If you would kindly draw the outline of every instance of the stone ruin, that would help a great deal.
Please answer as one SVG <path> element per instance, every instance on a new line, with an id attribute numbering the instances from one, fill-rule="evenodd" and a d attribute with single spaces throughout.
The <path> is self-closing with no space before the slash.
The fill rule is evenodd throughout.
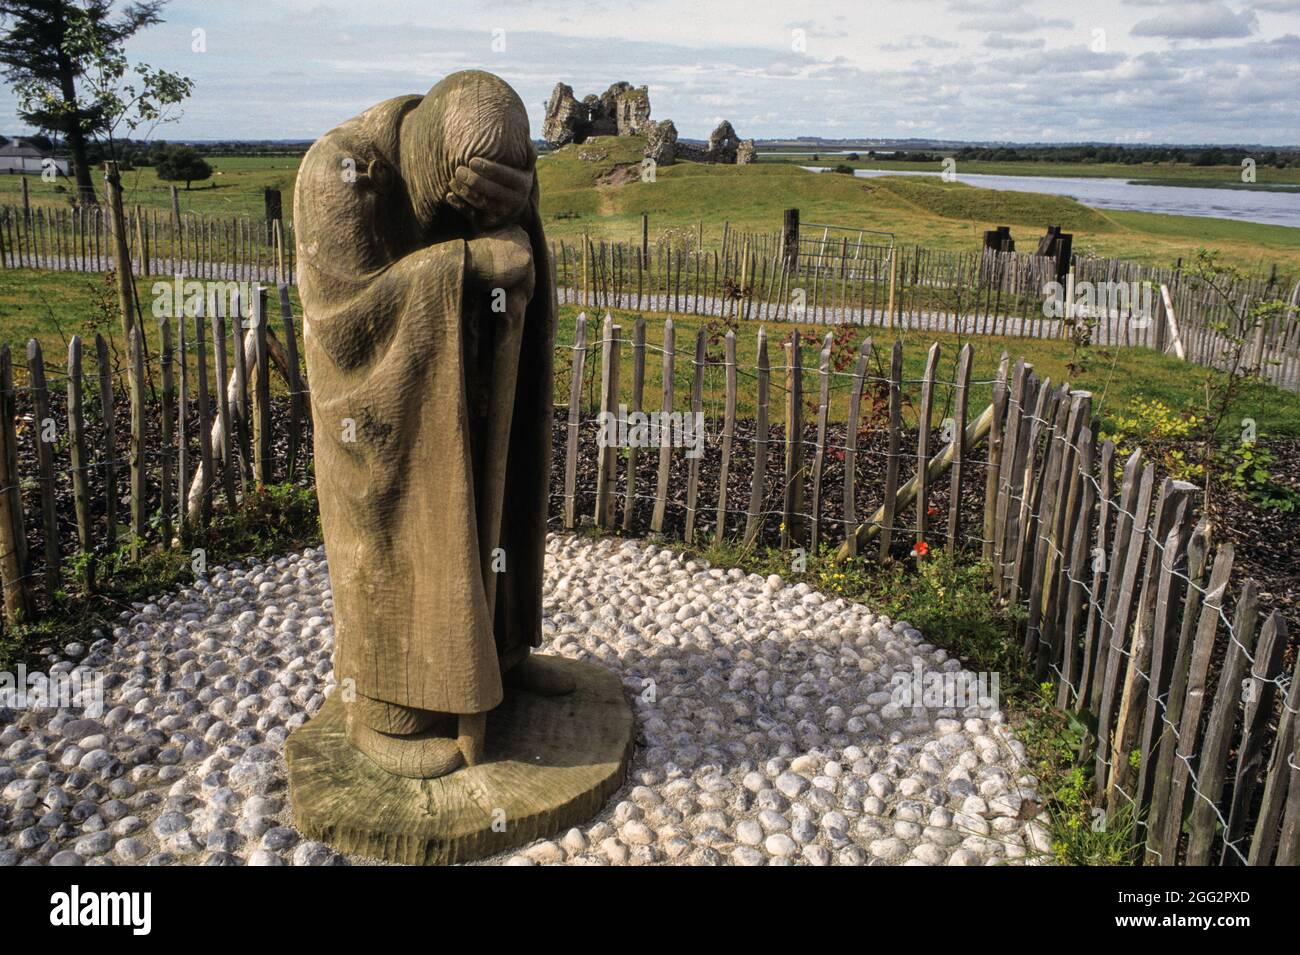
<path id="1" fill-rule="evenodd" d="M 589 137 L 604 135 L 633 135 L 643 132 L 649 123 L 650 107 L 647 86 L 633 87 L 629 83 L 620 81 L 613 84 L 600 96 L 589 95 L 579 102 L 575 97 L 571 86 L 558 82 L 547 104 L 542 130 L 542 137 L 554 147 L 583 142 Z"/>
<path id="2" fill-rule="evenodd" d="M 541 136 L 553 147 L 585 142 L 588 138 L 605 135 L 645 135 L 647 139 L 644 155 L 660 166 L 671 165 L 679 159 L 702 163 L 747 164 L 756 161 L 756 149 L 753 139 L 741 140 L 729 121 L 724 120 L 712 131 L 705 146 L 679 142 L 676 127 L 670 118 L 656 122 L 650 119 L 650 103 L 646 86 L 634 87 L 624 81 L 613 83 L 601 96 L 589 95 L 579 102 L 568 84 L 558 82 L 548 101 Z"/>

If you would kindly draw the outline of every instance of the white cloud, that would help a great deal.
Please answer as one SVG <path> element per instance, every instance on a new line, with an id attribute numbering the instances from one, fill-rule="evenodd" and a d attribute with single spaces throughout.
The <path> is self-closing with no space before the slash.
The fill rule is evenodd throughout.
<path id="1" fill-rule="evenodd" d="M 1188 11 L 1168 10 L 1159 15 L 1142 20 L 1135 24 L 1132 30 L 1134 36 L 1160 37 L 1170 39 L 1184 39 L 1207 40 L 1250 37 L 1258 30 L 1258 17 L 1251 9 L 1234 12 L 1221 2 L 1210 5 L 1198 6 Z"/>

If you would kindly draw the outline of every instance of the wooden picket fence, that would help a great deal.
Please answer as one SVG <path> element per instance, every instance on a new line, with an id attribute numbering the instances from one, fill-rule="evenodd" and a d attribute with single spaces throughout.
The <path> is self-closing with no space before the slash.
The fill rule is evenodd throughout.
<path id="1" fill-rule="evenodd" d="M 132 272 L 135 276 L 166 276 L 180 274 L 193 279 L 216 279 L 293 284 L 296 279 L 296 257 L 292 222 L 164 210 L 138 206 L 124 209 Z M 111 210 L 97 205 L 63 209 L 44 207 L 0 206 L 0 266 L 8 268 L 35 268 L 56 271 L 104 272 L 115 268 Z"/>
<path id="2" fill-rule="evenodd" d="M 687 543 L 771 540 L 777 523 L 780 546 L 859 559 L 888 560 L 900 539 L 917 554 L 938 546 L 976 551 L 991 564 L 997 594 L 1027 614 L 1023 651 L 1039 677 L 1057 683 L 1056 705 L 1096 721 L 1085 754 L 1095 766 L 1095 795 L 1110 824 L 1132 821 L 1134 845 L 1146 864 L 1294 864 L 1300 861 L 1300 742 L 1295 674 L 1282 670 L 1288 630 L 1281 612 L 1260 609 L 1256 581 L 1245 579 L 1233 600 L 1228 591 L 1234 548 L 1196 514 L 1197 488 L 1183 481 L 1161 479 L 1139 450 L 1124 463 L 1117 494 L 1114 443 L 1100 442 L 1090 394 L 1037 378 L 1031 365 L 1003 356 L 989 405 L 976 415 L 967 407 L 973 346 L 962 347 L 950 381 L 938 378 L 939 345 L 930 346 L 921 380 L 904 380 L 902 344 L 891 346 L 886 373 L 872 374 L 873 342 L 863 340 L 851 373 L 832 369 L 832 335 L 823 339 L 816 367 L 803 367 L 798 331 L 782 344 L 777 364 L 771 363 L 765 329 L 758 332 L 755 365 L 737 365 L 735 332 L 727 332 L 721 361 L 708 358 L 708 329 L 679 345 L 670 319 L 657 346 L 648 345 L 644 320 L 637 320 L 630 337 L 607 315 L 598 335 L 589 338 L 585 315 L 578 320 L 570 370 L 561 503 L 566 528 L 588 521 L 602 529 L 677 535 Z M 711 476 L 682 449 L 662 440 L 653 450 L 592 441 L 614 421 L 650 411 L 703 414 L 706 406 L 725 409 L 710 422 Z M 873 513 L 859 510 L 860 422 L 879 410 L 863 404 L 864 390 L 885 409 L 886 465 Z M 746 433 L 736 416 L 740 380 L 754 382 L 755 427 Z M 748 495 L 734 500 L 736 450 L 750 442 Z M 973 480 L 983 499 L 982 520 L 963 526 L 963 490 Z M 647 352 L 659 351 L 661 400 L 646 402 Z M 844 393 L 844 444 L 829 439 L 832 396 Z M 905 392 L 919 384 L 915 433 L 903 430 L 901 410 Z M 596 456 L 596 480 L 581 488 L 579 463 L 583 451 Z M 825 464 L 832 453 L 844 459 L 840 487 L 827 486 Z M 690 362 L 690 395 L 675 394 L 676 362 Z M 942 535 L 934 485 L 946 476 L 948 511 Z M 805 376 L 815 381 L 815 413 L 805 422 Z M 841 517 L 829 521 L 822 508 L 837 492 L 842 495 Z M 951 414 L 935 442 L 940 389 Z M 584 381 L 600 381 L 595 408 L 584 400 Z M 652 481 L 639 464 L 641 454 L 658 456 Z M 772 427 L 772 391 L 783 408 L 781 426 Z M 620 381 L 630 347 L 631 386 Z M 721 379 L 721 393 L 705 384 L 707 374 Z"/>
<path id="3" fill-rule="evenodd" d="M 561 302 L 585 307 L 822 324 L 848 324 L 975 335 L 1065 339 L 1081 336 L 1098 345 L 1153 348 L 1211 368 L 1228 366 L 1232 345 L 1223 328 L 1229 309 L 1223 298 L 1177 268 L 1158 268 L 1112 258 L 1074 255 L 1068 283 L 1056 296 L 1070 303 L 1045 314 L 1046 286 L 1058 276 L 1056 259 L 1027 252 L 949 251 L 895 244 L 865 230 L 831 236 L 828 227 L 811 227 L 790 237 L 782 232 L 740 232 L 723 222 L 720 241 L 706 248 L 702 231 L 666 230 L 652 242 L 644 215 L 641 241 L 617 242 L 590 236 L 550 243 Z M 176 205 L 169 211 L 137 206 L 123 209 L 133 274 L 294 284 L 296 271 L 293 225 L 287 220 L 181 213 Z M 111 215 L 102 208 L 0 207 L 0 266 L 102 272 L 114 267 Z M 1286 389 L 1300 392 L 1300 281 L 1287 285 L 1275 274 L 1235 281 L 1226 296 L 1234 303 L 1287 298 L 1292 309 L 1252 328 L 1244 371 Z M 1083 312 L 1074 308 L 1072 290 L 1084 283 L 1107 290 L 1106 300 Z"/>
<path id="4" fill-rule="evenodd" d="M 1288 631 L 1281 613 L 1260 608 L 1256 582 L 1247 579 L 1230 595 L 1233 550 L 1195 510 L 1195 488 L 1165 478 L 1136 451 L 1117 477 L 1114 444 L 1100 441 L 1089 394 L 1037 378 L 1031 366 L 1003 355 L 995 380 L 972 382 L 973 345 L 962 346 L 950 377 L 940 377 L 940 345 L 929 346 L 921 379 L 905 380 L 901 342 L 878 356 L 869 337 L 862 341 L 847 372 L 832 365 L 833 332 L 826 332 L 814 367 L 805 367 L 797 329 L 774 354 L 765 329 L 758 330 L 754 365 L 739 364 L 734 330 L 724 336 L 721 358 L 711 356 L 707 327 L 679 346 L 671 320 L 653 346 L 640 319 L 628 339 L 611 317 L 592 335 L 581 317 L 573 341 L 556 347 L 569 399 L 558 434 L 564 459 L 552 510 L 571 529 L 587 518 L 601 529 L 656 533 L 697 544 L 710 540 L 767 543 L 855 560 L 884 560 L 941 546 L 978 554 L 990 563 L 996 593 L 1025 612 L 1024 653 L 1041 678 L 1056 681 L 1058 705 L 1096 722 L 1085 750 L 1108 825 L 1132 819 L 1134 847 L 1149 864 L 1295 864 L 1300 856 L 1300 757 L 1295 674 L 1282 671 Z M 261 289 L 234 313 L 164 321 L 158 356 L 150 358 L 139 326 L 131 331 L 127 368 L 115 371 L 111 344 L 97 336 L 95 379 L 83 368 L 82 342 L 71 340 L 66 370 L 50 373 L 38 342 L 29 343 L 25 382 L 16 381 L 10 350 L 0 349 L 0 575 L 7 623 L 31 621 L 62 587 L 61 523 L 72 520 L 88 588 L 94 586 L 92 555 L 127 540 L 134 554 L 186 538 L 178 529 L 205 526 L 215 508 L 237 509 L 251 490 L 280 479 L 311 480 L 305 396 L 288 289 L 279 288 L 283 340 L 269 328 Z M 603 425 L 649 410 L 704 418 L 703 456 L 663 440 L 652 446 L 622 448 L 596 439 Z M 279 419 L 289 438 L 283 462 L 273 452 L 271 367 L 280 367 L 290 403 Z M 652 350 L 660 356 L 660 400 L 646 402 L 647 358 Z M 66 433 L 51 410 L 55 377 L 66 385 Z M 128 435 L 118 435 L 114 405 L 123 393 L 131 409 Z M 967 399 L 977 384 L 992 389 L 989 405 L 975 414 Z M 677 363 L 689 369 L 689 395 L 677 393 Z M 983 502 L 974 518 L 962 512 L 971 491 Z M 861 480 L 870 461 L 883 464 L 877 483 Z M 600 382 L 594 406 L 585 396 L 586 382 Z M 916 429 L 903 428 L 904 404 L 915 414 Z M 128 486 L 128 513 L 119 513 L 122 479 Z M 752 419 L 740 419 L 741 400 L 755 409 Z M 18 399 L 23 390 L 26 413 L 19 431 Z"/>
<path id="5" fill-rule="evenodd" d="M 120 343 L 101 334 L 95 335 L 93 375 L 86 366 L 82 339 L 72 336 L 63 368 L 50 366 L 37 339 L 27 342 L 25 380 L 17 381 L 10 346 L 0 347 L 0 576 L 3 585 L 4 624 L 32 623 L 56 604 L 67 566 L 78 566 L 83 589 L 95 590 L 96 563 L 121 546 L 128 546 L 133 560 L 147 547 L 175 547 L 211 523 L 215 497 L 228 513 L 237 509 L 251 490 L 279 481 L 309 480 L 309 412 L 287 286 L 279 286 L 281 338 L 268 324 L 264 287 L 229 312 L 219 309 L 160 322 L 157 353 L 152 356 L 141 326 L 135 324 L 126 340 L 124 364 L 115 353 Z M 271 368 L 284 378 L 281 422 L 272 426 Z M 75 526 L 75 549 L 68 555 L 61 530 Z M 129 423 L 123 434 L 118 408 L 123 397 L 129 408 Z M 280 461 L 272 451 L 275 437 L 283 439 Z"/>
<path id="6" fill-rule="evenodd" d="M 1100 346 L 1149 348 L 1209 367 L 1229 368 L 1233 347 L 1226 329 L 1233 325 L 1227 300 L 1198 279 L 1171 268 L 1155 268 L 1121 260 L 1075 256 L 1066 283 L 1048 295 L 1044 290 L 1055 278 L 1056 260 L 1028 253 L 994 251 L 954 252 L 841 240 L 831 248 L 810 248 L 807 238 L 799 238 L 800 255 L 788 258 L 775 235 L 732 235 L 725 229 L 721 248 L 707 249 L 673 234 L 656 243 L 612 242 L 590 237 L 551 244 L 561 302 L 590 308 L 659 312 L 715 318 L 828 325 L 858 325 L 905 331 L 1067 340 L 1073 337 Z M 1253 327 L 1238 370 L 1291 391 L 1300 391 L 1300 281 L 1288 293 L 1277 282 L 1258 278 L 1234 282 L 1225 294 L 1234 304 L 1286 299 L 1291 309 Z M 1077 307 L 1074 292 L 1086 283 L 1099 294 L 1092 309 Z"/>

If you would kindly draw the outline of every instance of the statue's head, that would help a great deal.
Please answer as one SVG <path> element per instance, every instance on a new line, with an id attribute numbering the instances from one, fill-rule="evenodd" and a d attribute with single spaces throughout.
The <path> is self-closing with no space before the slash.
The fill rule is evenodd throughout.
<path id="1" fill-rule="evenodd" d="M 436 84 L 404 120 L 402 134 L 402 170 L 418 221 L 427 229 L 456 214 L 446 201 L 456 169 L 477 156 L 524 170 L 533 168 L 536 158 L 525 107 L 515 91 L 501 78 L 485 71 L 469 70 L 451 74 Z M 497 227 L 506 223 L 473 221 L 467 223 L 474 232 Z"/>

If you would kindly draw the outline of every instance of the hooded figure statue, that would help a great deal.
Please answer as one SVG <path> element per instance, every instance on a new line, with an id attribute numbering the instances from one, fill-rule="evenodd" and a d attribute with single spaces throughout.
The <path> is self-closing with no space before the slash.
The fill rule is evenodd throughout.
<path id="1" fill-rule="evenodd" d="M 530 650 L 540 642 L 543 562 L 550 461 L 555 294 L 539 211 L 534 152 L 524 105 L 507 83 L 488 73 L 467 70 L 444 78 L 425 95 L 386 100 L 330 131 L 312 146 L 298 171 L 294 215 L 314 430 L 316 480 L 334 601 L 335 673 L 344 693 L 349 740 L 384 769 L 411 778 L 437 776 L 482 759 L 486 714 L 503 699 L 503 685 L 522 685 L 544 694 L 567 691 L 528 665 Z"/>

